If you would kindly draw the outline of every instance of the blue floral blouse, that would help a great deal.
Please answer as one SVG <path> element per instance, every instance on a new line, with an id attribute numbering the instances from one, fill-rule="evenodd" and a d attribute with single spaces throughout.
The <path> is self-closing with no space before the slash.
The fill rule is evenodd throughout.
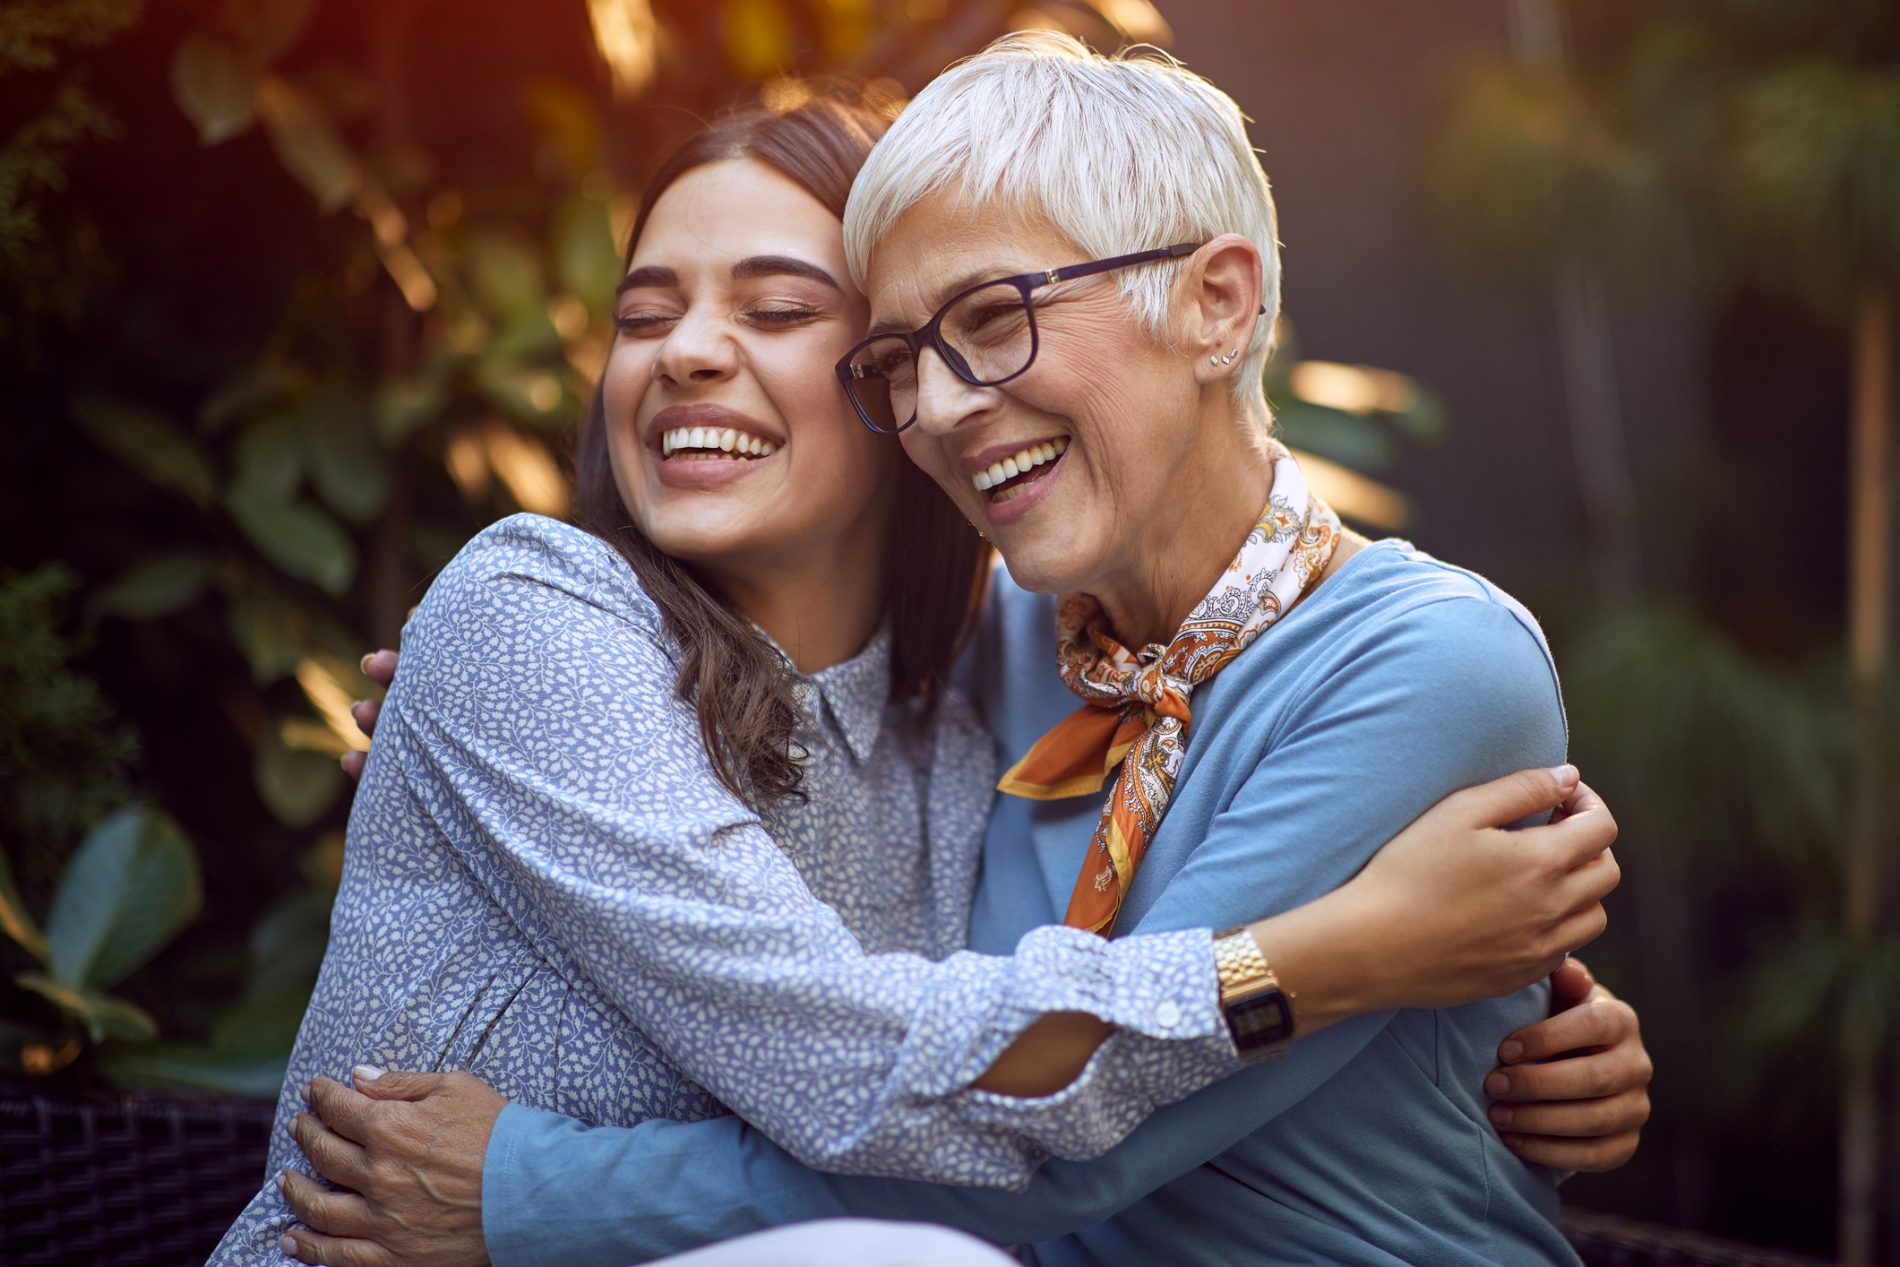
<path id="1" fill-rule="evenodd" d="M 596 537 L 548 518 L 520 514 L 484 530 L 438 577 L 404 634 L 403 655 L 354 806 L 327 954 L 281 1092 L 268 1174 L 307 1164 L 284 1130 L 312 1075 L 346 1078 L 352 1065 L 474 1072 L 513 1100 L 606 1125 L 739 1113 L 804 1162 L 830 1170 L 985 1186 L 1019 1187 L 1046 1156 L 1094 1157 L 1153 1111 L 1236 1068 L 1221 1020 L 1208 930 L 1106 940 L 1073 928 L 1036 929 L 1006 958 L 961 950 L 995 770 L 993 746 L 966 702 L 951 694 L 933 711 L 890 701 L 888 640 L 880 633 L 857 658 L 796 681 L 808 802 L 760 815 L 721 786 L 704 751 L 692 706 L 675 695 L 675 669 L 658 611 L 619 555 Z M 1071 1087 L 1044 1099 L 1005 1098 L 970 1085 L 1029 1022 L 1050 1011 L 1089 1012 L 1119 1027 Z M 214 1253 L 212 1263 L 283 1262 L 277 1239 L 294 1221 L 269 1178 Z"/>

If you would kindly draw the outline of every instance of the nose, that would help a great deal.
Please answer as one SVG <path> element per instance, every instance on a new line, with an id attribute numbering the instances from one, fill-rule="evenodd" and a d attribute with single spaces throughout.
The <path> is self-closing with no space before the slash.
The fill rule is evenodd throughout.
<path id="1" fill-rule="evenodd" d="M 680 318 L 661 344 L 655 363 L 654 377 L 677 384 L 717 382 L 731 376 L 736 367 L 737 353 L 735 344 L 720 322 L 710 314 L 698 315 L 690 312 Z"/>
<path id="2" fill-rule="evenodd" d="M 916 428 L 928 434 L 946 435 L 993 407 L 996 389 L 969 384 L 954 372 L 934 349 L 924 348 L 918 356 L 917 373 Z"/>

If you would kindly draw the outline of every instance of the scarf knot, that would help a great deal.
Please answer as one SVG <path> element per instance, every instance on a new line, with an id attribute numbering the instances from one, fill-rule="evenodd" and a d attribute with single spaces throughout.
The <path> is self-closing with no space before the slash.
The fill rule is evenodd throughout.
<path id="1" fill-rule="evenodd" d="M 1055 799 L 1099 792 L 1107 783 L 1108 793 L 1063 922 L 1106 934 L 1111 931 L 1134 874 L 1169 802 L 1186 749 L 1193 691 L 1231 661 L 1317 584 L 1334 555 L 1342 530 L 1337 514 L 1311 493 L 1291 453 L 1275 445 L 1273 492 L 1232 563 L 1168 643 L 1149 643 L 1133 654 L 1109 631 L 1100 604 L 1088 594 L 1065 595 L 1058 609 L 1058 661 L 1065 684 L 1085 701 L 1083 707 L 1045 734 L 999 782 L 999 791 L 1032 799 Z"/>

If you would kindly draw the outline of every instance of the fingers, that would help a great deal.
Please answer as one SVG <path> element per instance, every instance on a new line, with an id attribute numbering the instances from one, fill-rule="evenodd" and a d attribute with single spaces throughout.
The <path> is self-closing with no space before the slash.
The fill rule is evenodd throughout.
<path id="1" fill-rule="evenodd" d="M 361 1065 L 352 1071 L 352 1083 L 362 1095 L 381 1101 L 417 1101 L 450 1089 L 452 1075 L 380 1070 L 373 1066 Z"/>
<path id="2" fill-rule="evenodd" d="M 1485 1080 L 1485 1090 L 1493 1099 L 1508 1103 L 1599 1099 L 1629 1091 L 1645 1091 L 1653 1072 L 1648 1055 L 1638 1043 L 1624 1043 L 1604 1050 L 1565 1057 L 1542 1064 L 1517 1064 L 1494 1070 Z"/>
<path id="3" fill-rule="evenodd" d="M 392 683 L 398 660 L 398 654 L 394 651 L 382 649 L 364 656 L 360 663 L 360 669 L 365 676 L 382 686 L 387 687 Z"/>
<path id="4" fill-rule="evenodd" d="M 366 1233 L 372 1221 L 367 1202 L 358 1194 L 330 1191 L 310 1177 L 294 1170 L 286 1170 L 275 1181 L 287 1204 L 299 1220 L 329 1235 L 357 1237 Z"/>
<path id="5" fill-rule="evenodd" d="M 1553 1014 L 1563 1011 L 1583 1002 L 1589 997 L 1595 985 L 1594 979 L 1585 964 L 1575 957 L 1566 957 L 1565 961 L 1550 978 L 1552 991 L 1551 1010 Z"/>
<path id="6" fill-rule="evenodd" d="M 1598 1173 L 1616 1169 L 1630 1160 L 1640 1141 L 1640 1131 L 1632 1131 L 1611 1137 L 1587 1140 L 1505 1133 L 1500 1138 L 1522 1160 L 1564 1171 Z"/>
<path id="7" fill-rule="evenodd" d="M 1607 851 L 1618 837 L 1619 828 L 1607 805 L 1590 791 L 1587 800 L 1574 802 L 1575 807 L 1560 820 L 1526 831 L 1532 841 L 1553 851 L 1553 864 L 1567 871 L 1585 865 Z"/>
<path id="8" fill-rule="evenodd" d="M 1513 1033 L 1500 1046 L 1500 1059 L 1506 1063 L 1545 1061 L 1569 1052 L 1610 1047 L 1636 1037 L 1640 1030 L 1634 1010 L 1620 1000 L 1602 999 L 1575 1006 Z"/>
<path id="9" fill-rule="evenodd" d="M 292 1118 L 289 1133 L 319 1173 L 332 1182 L 354 1190 L 362 1190 L 368 1171 L 368 1158 L 363 1148 L 331 1131 L 312 1115 L 301 1113 Z"/>
<path id="10" fill-rule="evenodd" d="M 281 1242 L 282 1251 L 301 1262 L 324 1267 L 396 1267 L 396 1258 L 380 1246 L 370 1241 L 345 1239 L 328 1236 L 303 1228 L 297 1228 L 285 1234 Z"/>
<path id="11" fill-rule="evenodd" d="M 376 700 L 359 700 L 352 703 L 350 710 L 351 717 L 361 731 L 366 735 L 372 735 L 380 715 L 381 702 Z"/>
<path id="12" fill-rule="evenodd" d="M 1574 766 L 1566 765 L 1548 769 L 1528 769 L 1455 793 L 1466 822 L 1475 827 L 1504 827 L 1535 814 L 1553 809 L 1565 800 L 1578 785 L 1578 774 Z"/>
<path id="13" fill-rule="evenodd" d="M 365 1096 L 328 1078 L 313 1078 L 306 1088 L 305 1101 L 324 1126 L 353 1143 L 366 1145 L 381 1113 L 386 1112 Z"/>
<path id="14" fill-rule="evenodd" d="M 339 764 L 349 778 L 360 781 L 367 758 L 366 752 L 350 751 L 340 755 Z"/>
<path id="15" fill-rule="evenodd" d="M 1639 1130 L 1650 1117 L 1650 1101 L 1645 1091 L 1632 1090 L 1595 1100 L 1532 1103 L 1524 1105 L 1494 1104 L 1489 1111 L 1490 1120 L 1501 1132 L 1581 1139 L 1607 1138 Z"/>

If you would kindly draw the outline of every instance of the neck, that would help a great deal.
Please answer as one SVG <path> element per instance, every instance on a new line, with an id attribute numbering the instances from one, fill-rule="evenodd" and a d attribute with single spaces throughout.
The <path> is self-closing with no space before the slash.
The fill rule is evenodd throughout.
<path id="1" fill-rule="evenodd" d="M 767 633 L 783 649 L 801 673 L 810 674 L 852 658 L 862 650 L 876 630 L 884 612 L 883 555 L 880 540 L 875 536 L 836 548 L 807 552 L 796 559 L 776 559 L 770 566 L 712 572 L 710 577 L 735 607 Z"/>
<path id="2" fill-rule="evenodd" d="M 1273 482 L 1273 460 L 1264 439 L 1266 427 L 1233 404 L 1222 384 L 1218 400 L 1205 410 L 1198 433 L 1210 441 L 1199 444 L 1171 481 L 1175 492 L 1164 501 L 1164 512 L 1136 533 L 1116 578 L 1092 589 L 1118 638 L 1131 647 L 1169 642 L 1235 557 L 1268 500 Z"/>

